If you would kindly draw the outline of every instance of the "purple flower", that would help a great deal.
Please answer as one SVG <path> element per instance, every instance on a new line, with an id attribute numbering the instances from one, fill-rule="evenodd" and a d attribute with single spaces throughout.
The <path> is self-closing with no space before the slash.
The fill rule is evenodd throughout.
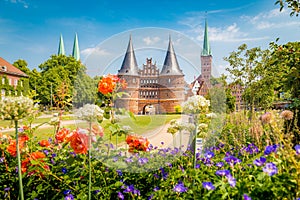
<path id="1" fill-rule="evenodd" d="M 133 162 L 132 158 L 130 157 L 128 158 L 127 159 L 126 157 L 125 162 L 129 163 Z"/>
<path id="2" fill-rule="evenodd" d="M 54 153 L 51 155 L 53 159 L 55 157 L 58 155 Z"/>
<path id="3" fill-rule="evenodd" d="M 229 174 L 229 175 L 226 176 L 229 184 L 230 184 L 231 187 L 235 187 L 236 185 L 236 180 L 233 176 Z"/>
<path id="4" fill-rule="evenodd" d="M 124 199 L 124 195 L 120 192 L 118 192 L 118 198 L 123 200 Z"/>
<path id="5" fill-rule="evenodd" d="M 118 161 L 118 157 L 116 156 L 114 157 L 113 158 L 113 162 L 117 162 Z"/>
<path id="6" fill-rule="evenodd" d="M 122 171 L 120 170 L 116 170 L 116 171 L 120 177 L 121 175 L 122 177 Z"/>
<path id="7" fill-rule="evenodd" d="M 201 168 L 200 167 L 200 164 L 196 164 L 195 167 L 197 169 Z"/>
<path id="8" fill-rule="evenodd" d="M 139 164 L 142 165 L 146 164 L 148 162 L 148 158 L 139 158 L 138 161 Z"/>
<path id="9" fill-rule="evenodd" d="M 216 170 L 216 175 L 221 176 L 225 176 L 230 175 L 230 170 L 218 170 L 217 172 Z"/>
<path id="10" fill-rule="evenodd" d="M 160 168 L 160 169 L 162 176 L 163 179 L 166 180 L 168 176 L 168 174 L 169 173 L 165 172 L 164 168 Z"/>
<path id="11" fill-rule="evenodd" d="M 45 150 L 42 151 L 48 156 L 49 152 L 49 151 L 45 149 Z"/>
<path id="12" fill-rule="evenodd" d="M 204 156 L 209 159 L 213 157 L 214 157 L 214 153 L 210 151 L 209 151 L 205 153 Z"/>
<path id="13" fill-rule="evenodd" d="M 66 174 L 68 170 L 64 167 L 62 169 L 62 173 L 65 174 Z"/>
<path id="14" fill-rule="evenodd" d="M 262 157 L 260 157 L 260 158 L 253 161 L 253 165 L 254 164 L 257 166 L 263 166 L 266 161 L 266 158 Z"/>
<path id="15" fill-rule="evenodd" d="M 183 186 L 185 185 L 181 182 L 177 182 L 179 183 L 175 185 L 173 189 L 174 192 L 183 193 L 183 192 L 187 192 L 188 188 Z"/>
<path id="16" fill-rule="evenodd" d="M 0 159 L 0 163 L 3 163 L 4 161 L 4 157 L 1 157 Z"/>
<path id="17" fill-rule="evenodd" d="M 154 195 L 155 194 L 151 194 L 148 198 L 147 200 L 152 200 Z"/>
<path id="18" fill-rule="evenodd" d="M 276 152 L 278 147 L 279 147 L 279 146 L 275 144 L 276 145 L 272 145 L 266 146 L 264 153 L 264 155 L 268 155 L 272 153 L 272 152 Z"/>
<path id="19" fill-rule="evenodd" d="M 66 190 L 62 193 L 65 195 L 67 195 L 71 193 L 71 190 Z"/>
<path id="20" fill-rule="evenodd" d="M 297 156 L 298 155 L 300 155 L 300 144 L 298 144 L 294 147 L 296 151 Z"/>
<path id="21" fill-rule="evenodd" d="M 270 176 L 272 176 L 278 173 L 278 170 L 275 164 L 271 162 L 270 163 L 266 163 L 265 168 L 264 166 L 263 171 L 269 175 Z"/>
<path id="22" fill-rule="evenodd" d="M 218 147 L 221 148 L 223 148 L 225 145 L 223 143 L 219 143 Z"/>
<path id="23" fill-rule="evenodd" d="M 241 161 L 241 160 L 231 155 L 224 158 L 224 160 L 229 164 L 232 166 L 236 164 L 236 163 L 240 163 Z"/>
<path id="24" fill-rule="evenodd" d="M 223 162 L 219 162 L 215 164 L 217 165 L 216 166 L 220 168 L 224 166 L 224 163 Z"/>
<path id="25" fill-rule="evenodd" d="M 208 190 L 214 190 L 215 188 L 215 186 L 210 182 L 202 182 L 203 189 L 204 188 Z"/>
<path id="26" fill-rule="evenodd" d="M 244 200 L 252 200 L 251 197 L 246 194 L 243 194 L 243 196 Z"/>
<path id="27" fill-rule="evenodd" d="M 134 185 L 129 185 L 129 187 L 128 185 L 124 191 L 126 193 L 132 193 L 133 192 L 135 188 L 134 189 Z"/>
<path id="28" fill-rule="evenodd" d="M 68 194 L 64 199 L 65 200 L 74 200 L 74 196 L 72 194 Z"/>
<path id="29" fill-rule="evenodd" d="M 95 190 L 93 193 L 97 195 L 100 191 L 101 190 Z"/>
<path id="30" fill-rule="evenodd" d="M 153 191 L 157 192 L 156 191 L 160 190 L 160 189 L 157 185 L 153 190 Z"/>

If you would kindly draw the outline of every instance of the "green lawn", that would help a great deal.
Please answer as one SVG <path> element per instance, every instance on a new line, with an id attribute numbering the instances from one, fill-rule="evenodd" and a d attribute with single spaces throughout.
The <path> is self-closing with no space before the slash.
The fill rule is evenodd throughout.
<path id="1" fill-rule="evenodd" d="M 141 116 L 136 116 L 136 120 L 129 117 L 122 117 L 120 121 L 121 126 L 130 126 L 134 134 L 142 134 L 148 131 L 154 130 L 165 124 L 170 122 L 170 120 L 180 118 L 180 115 L 139 115 Z M 54 127 L 40 127 L 35 130 L 34 136 L 39 140 L 43 139 L 47 139 L 54 136 Z M 74 124 L 63 126 L 72 130 L 78 127 L 79 127 L 83 128 L 87 126 L 86 122 L 81 124 Z M 38 124 L 42 123 L 47 122 L 51 119 L 49 118 L 39 118 L 33 121 L 34 124 Z M 9 121 L 1 121 L 0 126 L 6 125 L 6 126 L 11 122 Z M 118 143 L 122 142 L 126 139 L 122 136 L 123 137 L 118 137 Z M 105 127 L 106 125 L 109 121 L 108 120 L 104 120 L 101 125 L 101 126 Z M 106 138 L 109 138 L 109 133 L 110 135 L 108 128 L 107 130 L 106 128 L 105 133 Z M 64 116 L 62 121 L 69 120 L 73 120 L 72 118 Z M 116 139 L 115 135 L 113 138 L 112 136 L 112 142 L 115 143 Z M 13 134 L 14 134 L 14 131 L 10 131 L 6 133 Z"/>

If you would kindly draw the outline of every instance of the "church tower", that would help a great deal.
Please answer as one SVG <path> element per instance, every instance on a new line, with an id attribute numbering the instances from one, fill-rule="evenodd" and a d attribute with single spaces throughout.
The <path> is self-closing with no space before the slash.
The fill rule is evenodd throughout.
<path id="1" fill-rule="evenodd" d="M 65 55 L 65 50 L 64 46 L 63 37 L 64 36 L 60 35 L 59 46 L 58 51 L 58 55 Z"/>
<path id="2" fill-rule="evenodd" d="M 208 86 L 209 87 L 211 86 L 210 81 L 211 77 L 212 61 L 212 56 L 209 42 L 208 35 L 208 27 L 206 19 L 205 21 L 205 25 L 204 38 L 203 47 L 201 55 L 201 76 L 204 80 Z"/>
<path id="3" fill-rule="evenodd" d="M 73 47 L 72 56 L 73 57 L 78 61 L 80 60 L 80 53 L 78 41 L 77 32 L 75 35 Z"/>
<path id="4" fill-rule="evenodd" d="M 132 112 L 134 113 L 138 113 L 138 94 L 140 82 L 139 70 L 136 59 L 131 37 L 130 35 L 129 41 L 125 55 L 120 69 L 118 72 L 118 76 L 126 81 L 127 85 L 126 89 L 124 91 L 129 95 L 125 97 L 124 96 L 116 102 L 116 106 L 120 108 L 126 108 Z"/>

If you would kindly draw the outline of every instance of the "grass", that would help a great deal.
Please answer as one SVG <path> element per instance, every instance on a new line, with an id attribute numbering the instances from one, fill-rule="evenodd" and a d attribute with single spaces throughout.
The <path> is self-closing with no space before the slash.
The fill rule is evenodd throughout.
<path id="1" fill-rule="evenodd" d="M 123 126 L 130 126 L 134 134 L 142 134 L 146 132 L 154 130 L 165 124 L 169 123 L 172 119 L 176 119 L 180 118 L 181 115 L 140 115 L 135 117 L 137 119 L 133 119 L 129 117 L 122 117 L 120 121 L 120 125 Z M 54 127 L 50 127 L 48 126 L 46 127 L 40 127 L 35 130 L 34 135 L 35 136 L 37 140 L 46 139 L 47 139 L 54 136 Z M 86 123 L 78 124 L 72 124 L 63 126 L 72 130 L 76 129 L 78 127 L 86 127 L 87 125 Z M 47 122 L 52 118 L 38 118 L 34 120 L 33 124 L 38 124 L 46 122 Z M 0 121 L 0 126 L 5 127 L 3 124 L 6 125 L 10 123 L 12 121 L 5 120 L 4 121 Z M 125 141 L 125 137 L 123 135 L 122 137 L 118 137 L 118 143 L 123 142 Z M 74 118 L 66 116 L 63 116 L 63 121 L 69 120 L 73 120 Z M 109 122 L 108 120 L 104 120 L 101 124 L 101 126 L 105 127 Z M 106 128 L 105 133 L 106 138 L 109 138 L 109 133 L 110 135 L 108 128 L 107 130 Z M 9 131 L 5 133 L 7 133 L 13 135 L 16 133 L 13 131 Z M 116 136 L 113 136 L 111 140 L 114 142 L 116 141 Z M 23 124 L 25 124 L 26 120 L 24 120 Z"/>

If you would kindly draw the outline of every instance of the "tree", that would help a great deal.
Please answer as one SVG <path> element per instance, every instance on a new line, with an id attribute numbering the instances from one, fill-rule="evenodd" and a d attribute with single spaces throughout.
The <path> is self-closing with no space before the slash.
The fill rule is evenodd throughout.
<path id="1" fill-rule="evenodd" d="M 85 104 L 89 103 L 93 103 L 96 101 L 97 93 L 97 84 L 99 80 L 95 79 L 93 79 L 89 76 L 82 70 L 80 70 L 78 74 L 78 78 L 76 78 L 74 82 L 73 103 L 74 106 L 77 107 L 83 106 Z"/>
<path id="2" fill-rule="evenodd" d="M 266 69 L 272 76 L 274 80 L 278 80 L 278 90 L 282 92 L 289 93 L 291 98 L 291 109 L 293 110 L 294 114 L 293 124 L 299 128 L 300 126 L 300 103 L 299 98 L 300 100 L 300 42 L 290 42 L 284 45 L 280 45 L 273 43 L 270 44 L 270 48 L 272 52 L 268 65 L 267 64 Z M 300 136 L 297 132 L 296 137 L 296 141 L 300 142 Z"/>
<path id="3" fill-rule="evenodd" d="M 63 55 L 52 55 L 51 58 L 39 66 L 41 70 L 41 74 L 42 78 L 38 80 L 38 97 L 41 101 L 42 104 L 46 105 L 50 105 L 51 101 L 55 97 L 61 96 L 59 94 L 59 90 L 60 92 L 62 87 L 67 88 L 64 92 L 64 96 L 72 99 L 74 91 L 74 85 L 76 80 L 82 77 L 77 75 L 85 72 L 85 66 L 81 64 L 81 62 L 76 60 L 71 56 L 68 57 Z M 59 106 L 54 102 L 53 106 Z"/>
<path id="4" fill-rule="evenodd" d="M 290 10 L 291 8 L 290 16 L 296 15 L 297 16 L 299 15 L 300 9 L 300 4 L 299 0 L 278 0 L 274 3 L 280 5 L 280 11 L 282 11 L 282 10 L 286 5 Z"/>
<path id="5" fill-rule="evenodd" d="M 277 82 L 272 80 L 267 71 L 264 69 L 267 62 L 270 54 L 270 50 L 262 50 L 257 47 L 251 49 L 247 49 L 247 44 L 242 44 L 244 45 L 239 46 L 237 52 L 232 52 L 229 56 L 224 58 L 224 60 L 229 62 L 230 68 L 225 69 L 229 72 L 234 83 L 243 85 L 245 89 L 242 96 L 245 103 L 247 107 L 251 109 L 251 114 L 253 114 L 255 108 L 262 108 L 266 110 L 271 107 L 275 97 L 274 91 L 277 86 Z"/>

